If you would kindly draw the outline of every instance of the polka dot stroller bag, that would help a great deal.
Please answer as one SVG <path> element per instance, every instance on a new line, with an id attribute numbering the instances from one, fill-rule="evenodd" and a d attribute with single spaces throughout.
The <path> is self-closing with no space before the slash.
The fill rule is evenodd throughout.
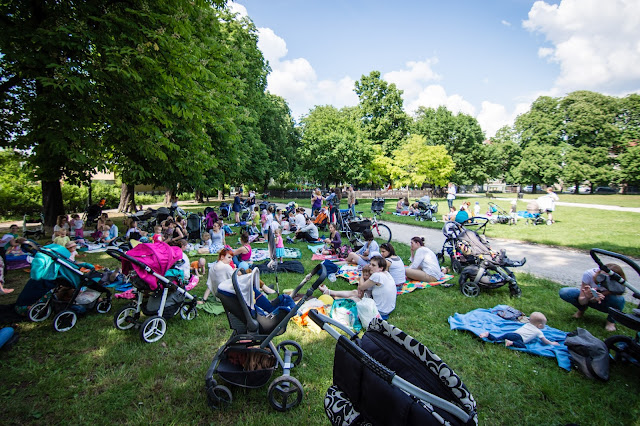
<path id="1" fill-rule="evenodd" d="M 325 413 L 333 425 L 362 425 L 366 424 L 395 425 L 477 425 L 476 402 L 460 378 L 439 357 L 413 338 L 387 322 L 376 318 L 372 320 L 366 333 L 359 339 L 349 330 L 327 317 L 311 310 L 308 317 L 337 340 L 333 371 L 333 384 L 327 391 L 324 401 Z M 334 326 L 347 333 L 348 337 L 338 332 Z"/>

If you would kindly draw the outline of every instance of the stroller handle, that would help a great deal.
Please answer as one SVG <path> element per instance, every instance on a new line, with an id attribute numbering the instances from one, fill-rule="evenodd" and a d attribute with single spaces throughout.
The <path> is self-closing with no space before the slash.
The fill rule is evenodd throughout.
<path id="1" fill-rule="evenodd" d="M 626 280 L 622 277 L 609 269 L 599 257 L 598 254 L 604 255 L 618 259 L 630 266 L 634 271 L 640 275 L 640 266 L 629 258 L 618 253 L 596 248 L 592 248 L 590 251 L 590 255 L 601 270 L 609 275 L 611 279 L 616 281 L 628 288 L 632 291 L 634 295 L 640 295 L 640 291 L 634 287 Z"/>
<path id="2" fill-rule="evenodd" d="M 303 287 L 313 276 L 317 274 L 319 275 L 315 282 L 311 286 L 307 293 L 311 290 L 311 294 L 305 295 L 310 298 L 313 293 L 326 278 L 327 275 L 326 268 L 322 263 L 319 263 L 304 279 L 294 290 L 291 296 L 294 298 Z"/>

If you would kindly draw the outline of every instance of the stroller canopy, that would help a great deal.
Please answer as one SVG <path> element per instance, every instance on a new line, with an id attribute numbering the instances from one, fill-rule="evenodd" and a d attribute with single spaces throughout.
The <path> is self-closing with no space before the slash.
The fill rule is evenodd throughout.
<path id="1" fill-rule="evenodd" d="M 142 243 L 129 250 L 126 254 L 147 266 L 154 272 L 164 276 L 169 269 L 178 261 L 182 259 L 182 251 L 180 247 L 170 246 L 163 242 L 159 242 L 151 244 Z M 122 261 L 123 273 L 127 274 L 132 268 L 136 273 L 140 279 L 147 283 L 152 291 L 158 288 L 157 280 L 152 273 L 147 271 L 140 266 L 123 258 Z"/>
<path id="2" fill-rule="evenodd" d="M 68 259 L 70 252 L 64 247 L 57 244 L 51 244 L 41 248 L 35 255 L 31 267 L 31 271 L 30 275 L 33 280 L 54 280 L 60 277 L 65 279 L 70 282 L 77 288 L 80 284 L 82 275 L 72 270 L 80 271 L 80 266 Z M 63 262 L 66 267 L 59 264 Z"/>

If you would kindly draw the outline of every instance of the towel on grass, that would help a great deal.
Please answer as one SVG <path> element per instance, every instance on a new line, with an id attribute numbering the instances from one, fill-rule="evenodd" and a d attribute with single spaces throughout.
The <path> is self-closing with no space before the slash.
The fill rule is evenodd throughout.
<path id="1" fill-rule="evenodd" d="M 456 313 L 448 319 L 451 329 L 456 330 L 466 330 L 478 335 L 486 331 L 496 337 L 498 337 L 510 332 L 514 332 L 524 324 L 516 321 L 506 320 L 497 315 L 496 313 L 509 307 L 506 305 L 498 305 L 492 309 L 477 309 L 465 314 L 460 314 Z M 544 345 L 538 338 L 526 344 L 526 348 L 519 348 L 509 347 L 509 349 L 520 351 L 551 358 L 556 358 L 559 366 L 566 370 L 570 370 L 570 360 L 567 348 L 564 344 L 566 338 L 567 332 L 562 331 L 548 326 L 544 326 L 543 333 L 548 340 L 556 341 L 562 344 L 558 346 L 552 345 Z M 485 338 L 484 341 L 490 341 Z"/>
<path id="2" fill-rule="evenodd" d="M 225 312 L 221 302 L 218 301 L 214 298 L 210 298 L 202 304 L 198 305 L 197 304 L 197 308 L 211 314 L 215 315 L 219 315 Z"/>
<path id="3" fill-rule="evenodd" d="M 333 262 L 336 262 L 342 260 L 336 255 L 325 255 L 314 253 L 312 256 L 312 260 L 329 260 Z"/>
<path id="4" fill-rule="evenodd" d="M 324 244 L 318 244 L 316 245 L 307 245 L 307 248 L 313 252 L 311 253 L 318 253 L 318 251 L 324 249 Z"/>

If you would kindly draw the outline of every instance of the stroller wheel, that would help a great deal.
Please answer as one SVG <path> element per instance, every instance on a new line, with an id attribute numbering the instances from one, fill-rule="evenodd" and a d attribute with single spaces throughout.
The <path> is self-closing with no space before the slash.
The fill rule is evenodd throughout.
<path id="1" fill-rule="evenodd" d="M 99 302 L 96 306 L 96 311 L 101 314 L 104 314 L 109 312 L 112 306 L 111 301 L 109 300 L 104 300 Z"/>
<path id="2" fill-rule="evenodd" d="M 290 340 L 286 340 L 279 343 L 276 348 L 282 359 L 284 360 L 284 355 L 287 350 L 291 352 L 291 362 L 293 366 L 297 366 L 302 361 L 303 355 L 303 351 L 301 347 L 297 342 Z"/>
<path id="3" fill-rule="evenodd" d="M 518 285 L 517 284 L 511 287 L 510 288 L 510 292 L 511 296 L 517 298 L 521 297 L 522 293 L 522 291 Z"/>
<path id="4" fill-rule="evenodd" d="M 217 385 L 212 387 L 207 387 L 206 391 L 208 404 L 211 409 L 222 409 L 227 407 L 231 405 L 232 401 L 232 395 L 230 390 L 226 386 L 222 385 Z"/>
<path id="5" fill-rule="evenodd" d="M 55 316 L 53 324 L 55 330 L 59 332 L 65 332 L 73 328 L 77 321 L 77 317 L 76 313 L 70 310 L 65 310 L 60 312 Z"/>
<path id="6" fill-rule="evenodd" d="M 605 343 L 609 351 L 610 358 L 615 362 L 622 362 L 628 360 L 628 349 L 632 347 L 633 341 L 630 337 L 619 335 L 605 339 Z"/>
<path id="7" fill-rule="evenodd" d="M 142 325 L 140 331 L 140 336 L 143 341 L 147 343 L 152 343 L 157 341 L 161 339 L 164 335 L 166 331 L 167 326 L 166 321 L 162 316 L 154 316 L 147 319 Z"/>
<path id="8" fill-rule="evenodd" d="M 197 317 L 197 309 L 193 306 L 185 304 L 181 306 L 180 311 L 180 315 L 182 319 L 191 321 Z"/>
<path id="9" fill-rule="evenodd" d="M 452 270 L 456 273 L 458 274 L 462 272 L 463 268 L 461 262 L 457 259 L 453 257 L 451 257 L 451 262 Z"/>
<path id="10" fill-rule="evenodd" d="M 136 305 L 134 304 L 129 304 L 117 312 L 114 317 L 114 325 L 117 329 L 122 330 L 126 330 L 131 328 L 135 326 L 137 318 Z"/>
<path id="11" fill-rule="evenodd" d="M 36 322 L 40 322 L 45 320 L 51 315 L 52 309 L 50 305 L 46 302 L 41 302 L 34 304 L 28 312 L 28 316 L 31 321 Z"/>
<path id="12" fill-rule="evenodd" d="M 478 284 L 476 284 L 472 281 L 465 281 L 461 283 L 460 289 L 463 295 L 467 297 L 477 297 L 480 293 L 480 288 Z"/>
<path id="13" fill-rule="evenodd" d="M 287 411 L 295 407 L 302 401 L 303 395 L 303 390 L 302 386 L 298 380 L 291 376 L 280 376 L 271 383 L 268 390 L 268 399 L 272 407 L 278 411 Z"/>

